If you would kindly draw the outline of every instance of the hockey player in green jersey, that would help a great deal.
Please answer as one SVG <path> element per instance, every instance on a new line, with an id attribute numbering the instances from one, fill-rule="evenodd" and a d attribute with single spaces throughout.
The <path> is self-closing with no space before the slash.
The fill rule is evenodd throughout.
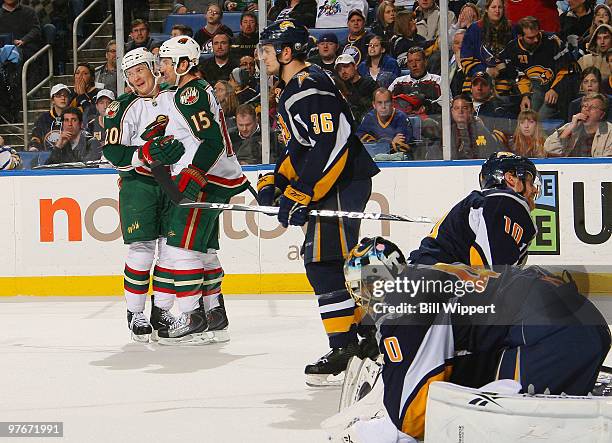
<path id="1" fill-rule="evenodd" d="M 128 325 L 135 341 L 148 342 L 150 335 L 175 320 L 168 312 L 174 301 L 174 295 L 172 279 L 164 252 L 165 235 L 163 218 L 169 207 L 169 201 L 152 176 L 149 166 L 156 159 L 167 166 L 179 160 L 184 152 L 184 146 L 177 140 L 165 135 L 169 119 L 176 119 L 174 104 L 174 91 L 168 90 L 160 91 L 154 71 L 155 56 L 143 47 L 128 52 L 123 58 L 121 68 L 133 92 L 122 95 L 108 105 L 104 121 L 106 132 L 106 143 L 103 149 L 104 156 L 119 170 L 119 206 L 122 231 L 124 242 L 129 245 L 124 270 L 124 292 L 127 304 Z M 160 252 L 154 271 L 154 302 L 151 311 L 151 323 L 143 313 L 150 279 L 150 272 L 155 256 L 156 244 Z"/>
<path id="2" fill-rule="evenodd" d="M 165 82 L 178 87 L 175 94 L 175 108 L 180 112 L 180 118 L 170 120 L 167 130 L 185 146 L 185 153 L 178 162 L 170 168 L 181 193 L 192 200 L 220 203 L 227 203 L 232 196 L 244 191 L 248 183 L 233 151 L 222 110 L 214 95 L 213 88 L 203 80 L 197 79 L 195 72 L 200 53 L 199 45 L 191 37 L 179 36 L 166 41 L 159 50 L 160 72 Z M 171 206 L 169 213 L 167 252 L 172 262 L 178 307 L 182 314 L 168 329 L 159 331 L 160 341 L 165 344 L 202 343 L 228 340 L 227 328 L 228 322 L 220 289 L 223 271 L 215 252 L 219 249 L 219 211 L 192 209 Z"/>

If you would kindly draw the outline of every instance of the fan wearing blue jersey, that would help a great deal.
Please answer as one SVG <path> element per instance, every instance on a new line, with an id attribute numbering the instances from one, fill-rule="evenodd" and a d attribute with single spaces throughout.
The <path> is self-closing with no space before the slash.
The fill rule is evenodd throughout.
<path id="1" fill-rule="evenodd" d="M 278 120 L 287 147 L 285 153 L 279 158 L 274 172 L 260 177 L 258 184 L 260 205 L 272 205 L 277 189 L 280 194 L 278 219 L 283 226 L 306 226 L 306 237 L 302 249 L 307 277 L 317 296 L 322 320 L 329 339 L 331 351 L 313 364 L 305 367 L 306 382 L 311 385 L 338 384 L 350 358 L 358 353 L 357 330 L 360 314 L 345 287 L 342 263 L 358 240 L 360 222 L 354 219 L 309 217 L 309 209 L 323 209 L 353 211 L 363 211 L 371 194 L 371 179 L 379 170 L 354 132 L 355 126 L 349 106 L 328 74 L 319 67 L 305 62 L 309 44 L 308 30 L 292 20 L 280 20 L 263 29 L 260 37 L 259 56 L 269 73 L 279 76 L 281 91 L 278 98 Z"/>
<path id="2" fill-rule="evenodd" d="M 363 143 L 389 143 L 390 152 L 396 153 L 401 152 L 411 155 L 411 147 L 409 143 L 413 141 L 412 131 L 408 128 L 407 116 L 401 111 L 394 108 L 392 104 L 392 99 L 391 92 L 385 88 L 378 88 L 373 95 L 373 100 L 372 104 L 374 109 L 367 113 L 357 130 L 357 135 Z"/>

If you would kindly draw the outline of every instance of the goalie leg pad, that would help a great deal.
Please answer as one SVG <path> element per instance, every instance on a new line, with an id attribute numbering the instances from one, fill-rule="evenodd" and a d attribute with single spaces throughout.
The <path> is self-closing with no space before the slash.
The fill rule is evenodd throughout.
<path id="1" fill-rule="evenodd" d="M 369 393 L 373 388 L 381 373 L 382 369 L 383 357 L 381 356 L 375 361 L 368 358 L 362 360 L 358 357 L 353 357 L 350 361 L 346 371 L 340 401 L 339 412 L 350 406 L 356 403 Z"/>
<path id="2" fill-rule="evenodd" d="M 443 382 L 435 382 L 430 386 L 426 412 L 425 441 L 433 441 L 437 443 L 447 443 L 461 441 L 468 443 L 478 443 L 491 440 L 493 435 L 496 443 L 513 443 L 519 441 L 541 441 L 582 443 L 612 441 L 612 405 L 607 401 L 607 397 L 512 394 L 496 394 Z"/>

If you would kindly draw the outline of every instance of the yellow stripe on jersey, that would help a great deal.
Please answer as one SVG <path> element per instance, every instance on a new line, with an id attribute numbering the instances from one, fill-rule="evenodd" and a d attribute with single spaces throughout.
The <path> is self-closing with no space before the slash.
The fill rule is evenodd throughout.
<path id="1" fill-rule="evenodd" d="M 292 164 L 289 156 L 287 155 L 281 164 L 278 170 L 278 173 L 285 177 L 290 183 L 293 180 L 298 180 L 298 175 L 295 169 Z"/>
<path id="2" fill-rule="evenodd" d="M 448 211 L 434 226 L 428 236 L 429 237 L 436 239 L 438 235 L 440 226 L 448 214 Z"/>
<path id="3" fill-rule="evenodd" d="M 520 381 L 520 347 L 517 348 L 515 365 L 514 380 L 521 382 Z"/>
<path id="4" fill-rule="evenodd" d="M 336 162 L 322 178 L 315 184 L 313 189 L 314 193 L 312 201 L 317 201 L 323 198 L 335 184 L 343 171 L 348 158 L 348 148 L 343 153 Z"/>
<path id="5" fill-rule="evenodd" d="M 407 409 L 402 421 L 402 432 L 416 438 L 421 438 L 424 436 L 425 424 L 425 416 L 429 385 L 435 381 L 448 381 L 452 372 L 452 365 L 445 366 L 443 371 L 430 377 L 419 390 Z"/>
<path id="6" fill-rule="evenodd" d="M 484 262 L 481 255 L 478 251 L 474 246 L 470 246 L 470 266 L 484 266 Z"/>
<path id="7" fill-rule="evenodd" d="M 348 332 L 353 324 L 355 319 L 354 315 L 346 316 L 326 319 L 322 319 L 325 331 L 328 335 L 330 334 Z"/>

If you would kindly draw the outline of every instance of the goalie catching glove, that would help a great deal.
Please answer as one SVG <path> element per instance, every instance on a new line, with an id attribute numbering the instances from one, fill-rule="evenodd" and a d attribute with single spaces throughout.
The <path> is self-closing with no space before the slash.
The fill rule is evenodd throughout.
<path id="1" fill-rule="evenodd" d="M 309 193 L 303 192 L 288 184 L 282 196 L 280 197 L 278 219 L 283 227 L 288 227 L 288 225 L 302 226 L 306 223 L 308 215 L 308 206 L 313 196 Z"/>
<path id="2" fill-rule="evenodd" d="M 171 135 L 167 136 L 162 136 L 151 139 L 139 148 L 139 158 L 146 164 L 151 164 L 155 161 L 158 161 L 164 165 L 170 165 L 176 163 L 183 155 L 185 151 L 184 145 L 178 140 L 174 139 L 174 136 Z"/>
<path id="3" fill-rule="evenodd" d="M 206 186 L 207 182 L 205 176 L 205 172 L 194 166 L 190 165 L 189 167 L 183 169 L 175 179 L 178 188 L 181 193 L 183 193 L 184 197 L 193 201 L 197 201 L 199 195 L 202 189 Z"/>

